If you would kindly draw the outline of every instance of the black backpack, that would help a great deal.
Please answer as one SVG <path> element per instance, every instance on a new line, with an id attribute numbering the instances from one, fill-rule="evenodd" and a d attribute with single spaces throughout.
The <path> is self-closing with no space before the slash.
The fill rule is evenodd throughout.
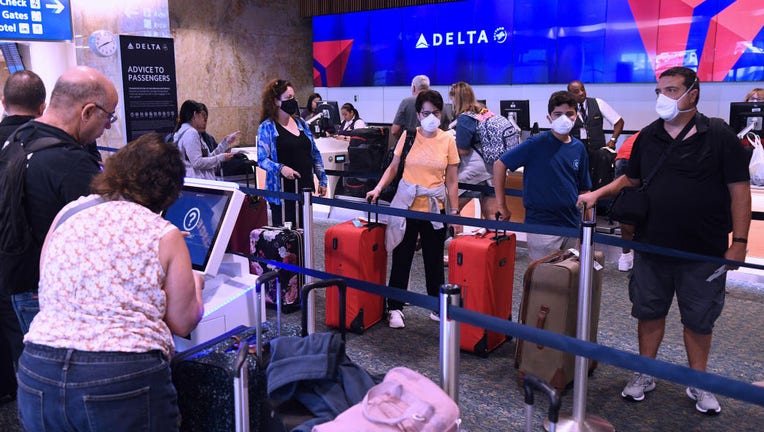
<path id="1" fill-rule="evenodd" d="M 395 176 L 389 185 L 385 189 L 380 192 L 378 199 L 387 202 L 391 202 L 397 191 L 398 185 L 402 177 L 407 156 L 411 149 L 415 140 L 417 132 L 416 129 L 406 129 L 406 137 L 400 158 L 398 169 Z M 389 151 L 385 159 L 383 173 L 393 160 L 395 147 L 388 150 Z"/>
<path id="2" fill-rule="evenodd" d="M 0 285 L 5 293 L 15 293 L 27 291 L 30 287 L 23 286 L 22 281 L 29 280 L 30 274 L 36 274 L 38 270 L 27 268 L 37 265 L 37 260 L 29 258 L 33 250 L 33 238 L 30 226 L 28 222 L 25 207 L 25 183 L 27 162 L 33 152 L 54 147 L 66 145 L 61 139 L 53 137 L 41 137 L 25 143 L 19 136 L 20 132 L 29 129 L 22 126 L 5 142 L 0 150 Z"/>

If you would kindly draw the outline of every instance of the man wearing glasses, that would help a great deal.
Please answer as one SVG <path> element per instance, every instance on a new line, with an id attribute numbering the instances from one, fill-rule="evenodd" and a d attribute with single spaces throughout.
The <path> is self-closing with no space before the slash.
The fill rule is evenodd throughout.
<path id="1" fill-rule="evenodd" d="M 34 243 L 28 254 L 23 258 L 25 271 L 19 272 L 20 276 L 11 287 L 1 287 L 4 291 L 13 292 L 12 300 L 23 334 L 28 331 L 29 325 L 39 309 L 37 294 L 39 275 L 38 271 L 41 248 L 48 230 L 57 213 L 68 203 L 88 194 L 91 180 L 100 170 L 97 158 L 84 147 L 92 143 L 117 120 L 115 113 L 118 97 L 116 88 L 103 74 L 89 67 L 77 67 L 66 72 L 59 77 L 51 94 L 50 103 L 42 116 L 21 126 L 9 138 L 27 143 L 40 138 L 51 137 L 61 142 L 31 154 L 28 162 L 25 179 L 25 196 L 24 203 Z M 11 265 L 4 260 L 0 265 Z"/>

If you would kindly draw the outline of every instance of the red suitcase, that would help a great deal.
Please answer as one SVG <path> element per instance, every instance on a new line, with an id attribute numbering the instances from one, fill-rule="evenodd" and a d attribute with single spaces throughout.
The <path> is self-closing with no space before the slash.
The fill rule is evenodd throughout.
<path id="1" fill-rule="evenodd" d="M 505 319 L 511 320 L 513 283 L 516 246 L 516 237 L 514 233 L 487 232 L 483 234 L 456 236 L 448 246 L 449 266 L 449 283 L 461 285 L 463 304 L 467 309 Z M 506 335 L 493 332 L 467 324 L 460 324 L 460 349 L 485 356 L 506 340 Z"/>
<path id="2" fill-rule="evenodd" d="M 325 271 L 345 277 L 353 278 L 384 285 L 387 272 L 387 252 L 385 248 L 385 225 L 375 222 L 362 222 L 359 218 L 330 227 L 325 234 Z M 348 287 L 346 301 L 347 329 L 359 334 L 381 320 L 384 312 L 384 298 L 376 295 Z M 339 305 L 337 288 L 328 288 L 326 294 L 326 326 L 339 327 Z"/>
<path id="3" fill-rule="evenodd" d="M 263 198 L 255 195 L 246 195 L 244 200 L 231 236 L 227 251 L 250 255 L 250 234 L 252 230 L 268 225 L 267 204 Z"/>

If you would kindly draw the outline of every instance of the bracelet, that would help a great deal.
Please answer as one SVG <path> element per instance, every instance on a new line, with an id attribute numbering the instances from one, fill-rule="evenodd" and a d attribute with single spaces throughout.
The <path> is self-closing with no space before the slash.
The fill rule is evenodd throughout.
<path id="1" fill-rule="evenodd" d="M 740 243 L 747 244 L 748 241 L 747 238 L 735 237 L 733 237 L 732 240 L 733 244 L 735 242 Z"/>
<path id="2" fill-rule="evenodd" d="M 450 209 L 449 211 L 449 215 L 459 215 L 459 211 L 455 209 Z"/>
<path id="3" fill-rule="evenodd" d="M 611 136 L 610 141 L 615 141 L 613 142 L 617 141 L 617 138 L 616 137 L 612 137 Z"/>

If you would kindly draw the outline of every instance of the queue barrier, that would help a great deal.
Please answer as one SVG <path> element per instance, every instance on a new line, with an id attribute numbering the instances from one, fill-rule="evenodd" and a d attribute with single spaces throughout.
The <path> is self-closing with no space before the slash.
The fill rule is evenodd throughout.
<path id="1" fill-rule="evenodd" d="M 624 369 L 649 374 L 655 377 L 684 385 L 703 388 L 708 391 L 764 407 L 764 388 L 711 373 L 698 371 L 682 366 L 605 346 L 479 313 L 448 303 L 444 315 L 459 322 L 481 327 L 513 337 L 612 365 Z M 488 229 L 506 229 L 515 231 L 578 237 L 582 229 L 568 228 L 479 219 L 413 211 L 336 199 L 313 197 L 309 191 L 304 191 L 302 195 L 243 188 L 245 193 L 295 200 L 310 204 L 302 207 L 304 212 L 310 212 L 312 203 L 407 217 L 415 219 L 481 227 Z M 250 260 L 304 274 L 309 277 L 321 279 L 342 278 L 356 289 L 405 302 L 415 306 L 435 311 L 440 309 L 439 299 L 422 294 L 406 291 L 322 271 L 250 256 Z M 702 260 L 737 266 L 764 270 L 764 265 L 729 260 L 636 242 L 596 233 L 593 237 L 594 242 L 687 259 Z M 305 247 L 312 248 L 312 240 L 306 236 Z M 441 352 L 449 349 L 441 339 Z"/>

